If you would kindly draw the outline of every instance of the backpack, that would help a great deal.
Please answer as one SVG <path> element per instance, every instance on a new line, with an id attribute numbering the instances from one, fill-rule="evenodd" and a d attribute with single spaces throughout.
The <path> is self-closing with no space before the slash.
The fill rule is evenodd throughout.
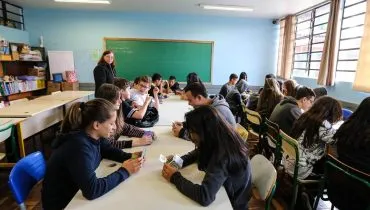
<path id="1" fill-rule="evenodd" d="M 157 123 L 159 119 L 159 115 L 158 110 L 154 107 L 148 107 L 146 112 L 144 116 L 141 120 L 130 118 L 124 121 L 127 123 L 133 125 L 137 127 L 143 128 L 152 127 Z"/>

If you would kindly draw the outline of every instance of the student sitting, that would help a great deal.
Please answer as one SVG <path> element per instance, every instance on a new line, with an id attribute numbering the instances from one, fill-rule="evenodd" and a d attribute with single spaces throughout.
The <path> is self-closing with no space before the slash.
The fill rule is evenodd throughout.
<path id="1" fill-rule="evenodd" d="M 168 81 L 165 81 L 165 83 L 163 87 L 165 92 L 168 93 L 173 93 L 177 94 L 181 93 L 181 89 L 178 82 L 176 82 L 176 77 L 174 76 L 170 76 Z"/>
<path id="2" fill-rule="evenodd" d="M 318 174 L 323 174 L 324 170 L 324 158 L 326 144 L 335 144 L 333 137 L 336 131 L 333 127 L 334 124 L 341 120 L 342 116 L 342 111 L 340 103 L 336 99 L 325 96 L 317 100 L 307 112 L 303 113 L 293 126 L 291 137 L 298 140 L 299 146 L 299 160 L 297 160 L 299 166 L 298 173 L 298 179 L 307 179 L 310 175 L 313 177 Z M 294 165 L 296 161 L 293 157 L 288 157 L 285 162 L 285 170 L 293 177 L 294 169 Z"/>
<path id="3" fill-rule="evenodd" d="M 188 125 L 191 140 L 195 145 L 196 149 L 186 155 L 182 156 L 183 162 L 182 168 L 194 163 L 198 163 L 198 168 L 206 173 L 201 184 L 195 184 L 183 177 L 179 171 L 170 164 L 163 165 L 162 175 L 166 180 L 174 184 L 179 191 L 185 195 L 203 206 L 208 206 L 216 199 L 216 195 L 220 188 L 224 186 L 234 210 L 243 210 L 248 209 L 248 203 L 251 193 L 251 172 L 247 146 L 240 136 L 218 111 L 214 107 L 208 106 L 202 106 L 186 114 L 185 118 Z"/>
<path id="4" fill-rule="evenodd" d="M 42 196 L 42 201 L 43 209 L 64 209 L 78 191 L 81 190 L 84 197 L 89 200 L 95 199 L 103 195 L 118 185 L 132 174 L 138 172 L 142 165 L 144 159 L 140 158 L 141 152 L 132 153 L 126 153 L 119 149 L 115 148 L 106 140 L 114 131 L 116 127 L 116 107 L 111 103 L 103 99 L 95 99 L 85 103 L 83 102 L 78 102 L 72 105 L 68 110 L 61 126 L 61 134 L 55 141 L 53 146 L 54 150 L 47 164 L 45 176 L 43 181 Z M 104 178 L 97 178 L 95 172 L 100 162 L 104 158 L 122 163 L 122 167 Z"/>
<path id="5" fill-rule="evenodd" d="M 163 83 L 162 78 L 162 76 L 160 74 L 156 73 L 155 72 L 152 76 L 152 82 L 150 90 L 148 92 L 150 96 L 154 97 L 154 93 L 153 92 L 154 88 L 158 88 L 159 89 L 158 96 L 159 96 L 163 95 L 164 91 L 162 81 Z"/>
<path id="6" fill-rule="evenodd" d="M 316 100 L 322 96 L 324 96 L 328 95 L 327 89 L 324 87 L 317 87 L 319 88 L 314 88 L 313 91 L 314 91 L 316 96 Z"/>
<path id="7" fill-rule="evenodd" d="M 285 95 L 283 96 L 288 96 L 295 97 L 298 84 L 297 84 L 295 80 L 287 80 L 283 82 L 282 87 L 282 93 Z"/>
<path id="8" fill-rule="evenodd" d="M 118 87 L 120 90 L 120 97 L 122 101 L 122 109 L 124 117 L 127 120 L 131 118 L 141 120 L 145 115 L 148 107 L 152 100 L 152 96 L 147 95 L 143 105 L 139 108 L 134 108 L 127 102 L 130 98 L 130 84 L 128 80 L 121 78 L 115 78 L 114 81 L 114 85 Z"/>
<path id="9" fill-rule="evenodd" d="M 247 91 L 248 91 L 247 75 L 246 72 L 241 72 L 239 78 L 239 79 L 235 86 L 241 94 Z"/>
<path id="10" fill-rule="evenodd" d="M 337 144 L 337 150 L 339 159 L 348 165 L 364 172 L 370 175 L 370 97 L 366 97 L 361 103 L 356 110 L 350 117 L 348 120 L 343 123 L 336 133 L 333 138 L 338 141 Z"/>
<path id="11" fill-rule="evenodd" d="M 236 127 L 236 122 L 234 117 L 225 99 L 221 95 L 217 95 L 211 99 L 209 98 L 207 93 L 205 87 L 198 83 L 193 83 L 184 88 L 184 90 L 189 104 L 195 108 L 205 105 L 210 105 L 217 109 L 226 120 L 232 127 Z M 181 138 L 188 139 L 188 134 L 182 122 L 175 122 L 172 128 L 174 135 Z"/>
<path id="12" fill-rule="evenodd" d="M 120 89 L 114 85 L 110 84 L 103 84 L 98 90 L 96 94 L 96 98 L 102 98 L 109 101 L 116 106 L 117 110 L 116 127 L 115 131 L 112 136 L 108 139 L 111 144 L 120 149 L 133 147 L 138 146 L 148 145 L 152 143 L 152 138 L 155 136 L 153 132 L 149 131 L 145 131 L 139 128 L 124 122 L 123 115 L 122 107 L 122 103 Z M 138 137 L 138 139 L 127 141 L 119 141 L 117 140 L 121 135 L 131 137 Z"/>
<path id="13" fill-rule="evenodd" d="M 229 80 L 228 83 L 224 84 L 221 88 L 220 93 L 219 91 L 220 96 L 221 94 L 225 99 L 227 95 L 230 91 L 235 89 L 235 85 L 237 82 L 238 76 L 236 74 L 232 74 L 229 76 Z"/>
<path id="14" fill-rule="evenodd" d="M 259 112 L 262 117 L 264 117 L 269 118 L 272 112 L 275 107 L 283 98 L 284 97 L 282 93 L 280 92 L 278 84 L 276 80 L 272 78 L 267 78 L 269 79 L 265 79 L 265 82 L 264 87 L 259 97 L 256 111 Z"/>
<path id="15" fill-rule="evenodd" d="M 187 81 L 187 83 L 184 89 L 188 86 L 194 83 L 198 83 L 206 89 L 204 85 L 198 75 L 194 72 L 188 74 L 186 79 Z M 186 95 L 183 90 L 181 97 L 182 100 L 187 100 Z"/>
<path id="16" fill-rule="evenodd" d="M 289 135 L 291 134 L 291 130 L 294 123 L 301 115 L 304 112 L 308 111 L 311 107 L 315 99 L 315 94 L 312 89 L 302 86 L 297 90 L 295 98 L 288 96 L 283 99 L 274 109 L 269 119 L 273 122 L 279 125 L 279 128 L 284 132 Z"/>
<path id="17" fill-rule="evenodd" d="M 230 109 L 234 116 L 240 116 L 241 113 L 242 115 L 242 106 L 243 102 L 242 101 L 242 97 L 238 90 L 236 89 L 232 90 L 227 94 L 227 95 L 225 99 L 226 101 L 229 105 Z"/>
<path id="18" fill-rule="evenodd" d="M 131 100 L 134 104 L 133 106 L 136 108 L 141 108 L 144 104 L 147 98 L 148 90 L 151 88 L 150 83 L 150 78 L 147 76 L 140 76 L 142 77 L 137 77 L 134 81 L 134 85 L 132 89 L 130 90 Z M 155 87 L 153 89 L 153 96 L 154 101 L 151 102 L 149 106 L 154 107 L 158 110 L 159 106 L 159 100 L 158 98 L 159 88 Z"/>

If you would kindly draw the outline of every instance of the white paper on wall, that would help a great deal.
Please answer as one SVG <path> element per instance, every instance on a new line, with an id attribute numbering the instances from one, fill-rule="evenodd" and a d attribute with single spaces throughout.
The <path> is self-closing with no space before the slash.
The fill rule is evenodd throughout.
<path id="1" fill-rule="evenodd" d="M 66 78 L 65 71 L 75 71 L 74 62 L 73 51 L 48 51 L 48 56 L 50 68 L 50 76 L 51 80 L 53 79 L 52 76 L 52 74 L 57 73 L 62 73 L 63 75 L 63 79 L 65 80 Z"/>

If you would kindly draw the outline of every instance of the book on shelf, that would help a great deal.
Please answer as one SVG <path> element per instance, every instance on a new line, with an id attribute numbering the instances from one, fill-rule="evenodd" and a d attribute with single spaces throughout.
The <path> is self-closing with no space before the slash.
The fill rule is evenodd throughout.
<path id="1" fill-rule="evenodd" d="M 6 96 L 23 92 L 33 91 L 35 90 L 44 89 L 45 87 L 45 79 L 39 79 L 37 80 L 18 80 L 10 82 L 0 82 L 0 92 L 1 96 Z"/>

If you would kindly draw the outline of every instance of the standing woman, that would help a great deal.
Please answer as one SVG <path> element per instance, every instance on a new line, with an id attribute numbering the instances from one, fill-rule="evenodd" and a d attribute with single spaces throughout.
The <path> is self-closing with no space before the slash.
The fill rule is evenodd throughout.
<path id="1" fill-rule="evenodd" d="M 94 69 L 95 90 L 95 94 L 96 93 L 100 86 L 105 83 L 113 84 L 113 80 L 116 76 L 115 64 L 114 59 L 114 55 L 112 51 L 108 50 L 104 51 L 97 65 Z"/>

